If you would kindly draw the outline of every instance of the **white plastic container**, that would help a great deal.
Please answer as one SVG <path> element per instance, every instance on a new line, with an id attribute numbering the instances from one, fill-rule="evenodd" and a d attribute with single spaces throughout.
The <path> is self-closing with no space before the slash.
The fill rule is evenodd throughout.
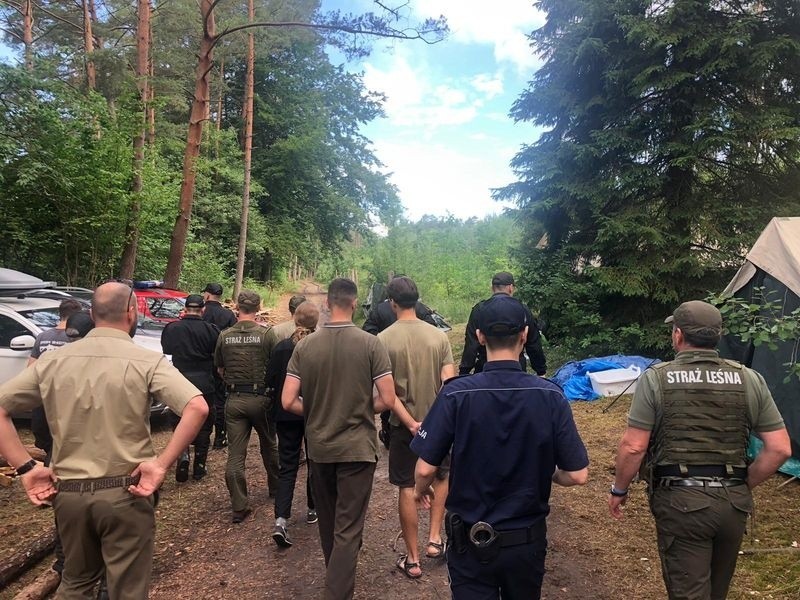
<path id="1" fill-rule="evenodd" d="M 587 373 L 594 391 L 602 396 L 614 396 L 622 393 L 633 394 L 636 388 L 637 381 L 641 374 L 641 369 L 635 365 L 627 368 L 607 370 L 593 373 Z"/>

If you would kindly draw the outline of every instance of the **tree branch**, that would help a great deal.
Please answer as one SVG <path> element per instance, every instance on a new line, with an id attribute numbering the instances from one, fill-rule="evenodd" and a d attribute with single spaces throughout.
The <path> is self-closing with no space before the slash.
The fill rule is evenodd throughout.
<path id="1" fill-rule="evenodd" d="M 69 25 L 81 32 L 83 32 L 83 27 L 76 24 L 72 22 L 67 19 L 56 14 L 40 5 L 36 5 L 37 9 L 42 12 L 57 20 Z"/>
<path id="2" fill-rule="evenodd" d="M 16 33 L 8 29 L 4 28 L 0 28 L 0 31 L 2 31 L 7 34 L 15 38 L 21 42 L 23 43 L 25 42 L 24 38 L 20 36 Z"/>
<path id="3" fill-rule="evenodd" d="M 216 35 L 212 48 L 216 45 L 219 40 L 223 37 L 233 33 L 257 27 L 296 27 L 308 29 L 317 29 L 347 33 L 406 40 L 421 40 L 428 44 L 435 44 L 442 40 L 429 40 L 424 37 L 425 31 L 421 32 L 417 30 L 411 29 L 405 31 L 389 29 L 382 31 L 337 25 L 320 24 L 297 22 L 257 22 L 229 28 Z M 215 0 L 215 5 L 219 0 Z"/>

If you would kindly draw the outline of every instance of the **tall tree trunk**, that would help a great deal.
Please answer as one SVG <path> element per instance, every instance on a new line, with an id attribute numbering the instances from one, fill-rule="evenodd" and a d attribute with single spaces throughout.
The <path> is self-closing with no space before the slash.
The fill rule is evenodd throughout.
<path id="1" fill-rule="evenodd" d="M 241 220 L 234 288 L 234 298 L 237 298 L 242 285 L 247 239 L 250 193 L 252 143 L 254 92 L 254 67 L 255 55 L 254 34 L 252 28 L 248 35 L 248 48 L 245 90 L 244 113 L 244 179 Z M 254 0 L 248 0 L 248 14 L 249 22 L 253 24 L 255 17 Z"/>
<path id="2" fill-rule="evenodd" d="M 28 72 L 32 72 L 34 67 L 33 56 L 33 35 L 32 31 L 33 23 L 33 5 L 32 0 L 25 0 L 23 6 L 23 29 L 24 57 L 25 67 Z"/>
<path id="3" fill-rule="evenodd" d="M 151 50 L 148 61 L 148 96 L 146 101 L 147 121 L 147 127 L 146 142 L 148 146 L 154 144 L 155 140 L 155 117 L 154 94 L 154 59 L 152 53 L 152 7 L 148 2 L 148 9 L 150 12 L 150 18 L 148 19 L 149 35 Z"/>
<path id="4" fill-rule="evenodd" d="M 98 23 L 95 1 L 93 0 L 88 0 L 89 9 L 90 17 L 93 23 Z M 99 36 L 95 36 L 94 39 L 96 43 L 97 48 L 103 49 L 104 44 L 104 39 Z"/>
<path id="5" fill-rule="evenodd" d="M 220 144 L 219 140 L 220 138 L 223 106 L 224 84 L 224 56 L 220 62 L 219 75 L 220 73 L 217 107 L 217 113 L 215 127 L 216 125 L 215 150 L 215 159 L 219 159 Z"/>
<path id="6" fill-rule="evenodd" d="M 125 279 L 131 279 L 134 273 L 138 247 L 139 231 L 139 217 L 141 209 L 142 175 L 144 160 L 144 152 L 147 112 L 147 104 L 149 93 L 148 77 L 149 73 L 150 37 L 150 19 L 151 9 L 149 0 L 138 0 L 136 81 L 140 100 L 140 123 L 133 140 L 134 154 L 133 158 L 131 190 L 132 194 L 131 203 L 131 209 L 126 229 L 126 241 L 121 261 L 120 276 Z"/>
<path id="7" fill-rule="evenodd" d="M 211 0 L 200 0 L 201 17 L 204 25 L 197 65 L 194 96 L 191 109 L 183 167 L 183 178 L 180 195 L 179 210 L 171 238 L 170 250 L 164 279 L 166 287 L 178 287 L 192 209 L 196 177 L 195 164 L 199 154 L 207 103 L 209 102 L 209 75 L 213 65 L 213 47 L 216 41 L 216 30 L 213 9 L 215 3 Z"/>
<path id="8" fill-rule="evenodd" d="M 92 30 L 92 21 L 89 6 L 89 0 L 82 0 L 84 36 L 86 75 L 87 85 L 88 89 L 92 90 L 96 90 L 96 71 L 92 56 L 94 51 L 94 42 Z"/>

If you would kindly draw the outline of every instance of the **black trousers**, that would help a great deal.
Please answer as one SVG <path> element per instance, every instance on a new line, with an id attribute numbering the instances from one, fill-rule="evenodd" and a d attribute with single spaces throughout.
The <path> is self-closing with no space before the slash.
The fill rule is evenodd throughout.
<path id="1" fill-rule="evenodd" d="M 210 438 L 212 429 L 216 419 L 214 400 L 215 391 L 214 384 L 215 380 L 210 372 L 182 372 L 183 375 L 202 392 L 209 409 L 208 415 L 201 427 L 193 442 L 195 449 L 195 454 L 201 456 L 204 462 L 210 448 Z M 170 411 L 169 415 L 170 423 L 174 430 L 181 418 Z"/>
<path id="2" fill-rule="evenodd" d="M 49 463 L 50 456 L 52 452 L 53 439 L 49 429 L 44 408 L 38 407 L 31 411 L 31 431 L 34 437 L 34 445 L 44 451 L 47 456 L 45 462 L 46 466 Z"/>
<path id="3" fill-rule="evenodd" d="M 219 376 L 214 375 L 213 381 L 214 385 L 212 396 L 215 409 L 215 416 L 213 422 L 215 437 L 224 437 L 226 431 L 225 416 L 225 409 L 227 394 L 225 383 Z"/>
<path id="4" fill-rule="evenodd" d="M 305 428 L 303 420 L 291 421 L 276 421 L 276 426 L 278 441 L 279 467 L 279 480 L 275 500 L 275 517 L 290 518 L 295 485 L 299 468 L 300 451 L 304 441 L 304 434 Z M 311 483 L 311 472 L 309 467 L 306 480 L 307 506 L 309 510 L 314 509 L 314 504 Z"/>
<path id="5" fill-rule="evenodd" d="M 536 600 L 540 598 L 544 571 L 546 548 L 546 540 L 502 548 L 495 559 L 485 564 L 481 563 L 468 541 L 466 553 L 459 554 L 449 544 L 446 551 L 447 564 L 453 600 Z"/>

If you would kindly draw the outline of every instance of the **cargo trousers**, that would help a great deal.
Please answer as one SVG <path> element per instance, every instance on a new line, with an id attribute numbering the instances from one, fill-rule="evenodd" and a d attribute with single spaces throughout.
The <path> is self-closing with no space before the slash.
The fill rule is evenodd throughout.
<path id="1" fill-rule="evenodd" d="M 650 503 L 657 530 L 658 546 L 664 580 L 670 600 L 725 600 L 735 568 L 748 514 L 753 510 L 752 494 L 746 484 L 728 487 L 659 487 L 654 490 Z"/>
<path id="2" fill-rule="evenodd" d="M 60 491 L 53 499 L 53 506 L 65 555 L 65 561 L 61 582 L 56 595 L 56 599 L 65 600 L 91 598 L 93 589 L 105 571 L 107 580 L 109 596 L 117 600 L 144 600 L 148 599 L 154 549 L 155 529 L 154 497 L 134 497 L 123 487 L 93 491 L 77 492 Z"/>
<path id="3" fill-rule="evenodd" d="M 231 392 L 228 397 L 225 410 L 226 426 L 228 441 L 228 456 L 225 475 L 226 483 L 231 499 L 233 511 L 242 511 L 249 508 L 245 466 L 249 441 L 254 428 L 259 438 L 262 461 L 267 472 L 269 495 L 273 498 L 278 488 L 279 470 L 277 440 L 274 422 L 271 416 L 270 400 L 264 395 L 238 392 Z"/>

